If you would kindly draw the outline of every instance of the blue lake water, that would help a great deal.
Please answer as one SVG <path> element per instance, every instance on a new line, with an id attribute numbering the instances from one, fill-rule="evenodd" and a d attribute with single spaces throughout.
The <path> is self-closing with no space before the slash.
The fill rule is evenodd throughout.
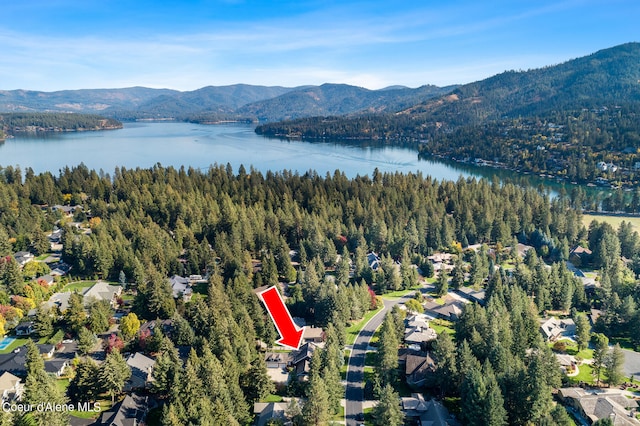
<path id="1" fill-rule="evenodd" d="M 106 131 L 28 135 L 19 135 L 0 144 L 0 166 L 20 166 L 23 170 L 30 166 L 36 173 L 50 171 L 55 175 L 66 166 L 73 166 L 83 163 L 90 168 L 110 173 L 118 166 L 147 168 L 159 163 L 165 166 L 184 166 L 205 169 L 214 164 L 231 164 L 235 172 L 242 163 L 248 171 L 250 167 L 263 172 L 289 170 L 302 173 L 312 169 L 322 175 L 340 170 L 350 177 L 361 175 L 371 175 L 376 168 L 382 172 L 420 172 L 440 180 L 456 180 L 461 176 L 512 178 L 519 177 L 514 172 L 483 167 L 477 167 L 439 160 L 419 160 L 416 146 L 393 146 L 372 142 L 311 142 L 274 139 L 256 135 L 253 125 L 241 124 L 202 125 L 186 123 L 164 122 L 139 122 L 125 124 L 123 129 Z M 553 187 L 554 182 L 532 177 L 530 183 Z"/>

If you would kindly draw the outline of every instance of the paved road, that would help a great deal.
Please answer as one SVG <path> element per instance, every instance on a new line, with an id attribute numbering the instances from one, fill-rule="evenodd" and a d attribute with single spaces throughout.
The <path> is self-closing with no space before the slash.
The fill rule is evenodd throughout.
<path id="1" fill-rule="evenodd" d="M 622 349 L 623 353 L 624 351 L 625 359 L 623 369 L 625 374 L 625 378 L 628 379 L 630 375 L 634 375 L 636 380 L 640 378 L 640 353 L 636 352 L 626 349 Z"/>
<path id="2" fill-rule="evenodd" d="M 356 420 L 356 416 L 363 413 L 364 389 L 364 368 L 365 364 L 366 350 L 372 337 L 376 330 L 382 323 L 386 314 L 394 305 L 404 302 L 411 296 L 393 300 L 384 300 L 384 308 L 373 317 L 362 329 L 357 337 L 350 355 L 346 379 L 346 402 L 345 417 L 347 426 L 356 426 L 362 423 Z"/>

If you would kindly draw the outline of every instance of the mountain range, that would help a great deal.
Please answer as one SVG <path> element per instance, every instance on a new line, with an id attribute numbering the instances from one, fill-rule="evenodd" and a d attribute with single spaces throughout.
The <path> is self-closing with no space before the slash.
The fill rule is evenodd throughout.
<path id="1" fill-rule="evenodd" d="M 387 108 L 388 113 L 376 114 L 374 120 L 372 116 L 305 118 L 279 123 L 271 123 L 257 128 L 257 132 L 269 135 L 293 135 L 309 137 L 408 139 L 421 140 L 430 138 L 437 131 L 449 131 L 461 126 L 478 125 L 500 119 L 551 115 L 555 112 L 624 104 L 634 104 L 640 102 L 640 43 L 627 43 L 556 65 L 527 71 L 508 71 L 483 80 L 459 86 L 440 96 L 431 97 L 406 108 Z"/>
<path id="2" fill-rule="evenodd" d="M 318 86 L 283 87 L 237 84 L 228 86 L 210 86 L 195 90 L 182 92 L 173 90 L 137 87 L 119 89 L 91 89 L 45 92 L 22 90 L 0 91 L 0 112 L 68 112 L 91 113 L 124 120 L 145 119 L 172 119 L 205 122 L 229 119 L 238 119 L 258 121 L 272 121 L 320 115 L 338 115 L 365 112 L 393 111 L 410 106 L 435 96 L 451 91 L 456 86 L 440 87 L 428 85 L 414 89 L 398 86 L 375 90 L 340 84 L 325 84 Z"/>

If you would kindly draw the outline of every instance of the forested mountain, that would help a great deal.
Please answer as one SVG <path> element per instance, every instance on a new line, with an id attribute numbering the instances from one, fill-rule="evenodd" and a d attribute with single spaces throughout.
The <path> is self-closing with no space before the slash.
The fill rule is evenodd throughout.
<path id="1" fill-rule="evenodd" d="M 134 87 L 119 89 L 88 89 L 47 92 L 24 90 L 14 90 L 10 91 L 0 90 L 0 112 L 50 111 L 69 112 L 102 112 L 107 109 L 112 108 L 124 110 L 132 110 L 154 98 L 179 92 L 167 89 L 154 89 L 142 87 Z"/>
<path id="2" fill-rule="evenodd" d="M 192 91 L 179 92 L 174 90 L 140 88 L 83 90 L 51 92 L 41 92 L 20 90 L 0 91 L 0 111 L 34 111 L 98 113 L 122 120 L 173 118 L 172 119 L 208 123 L 223 120 L 277 120 L 326 114 L 346 114 L 363 111 L 399 110 L 449 91 L 454 87 L 423 86 L 416 89 L 395 86 L 379 90 L 370 90 L 350 85 L 325 84 L 321 86 L 304 86 L 292 88 L 276 86 L 260 86 L 237 84 L 228 86 L 210 86 Z"/>
<path id="3" fill-rule="evenodd" d="M 636 163 L 640 160 L 640 122 L 636 119 L 640 100 L 640 43 L 628 43 L 554 66 L 521 72 L 509 71 L 484 80 L 461 86 L 447 94 L 392 113 L 363 115 L 355 117 L 336 116 L 307 118 L 263 125 L 255 129 L 258 133 L 273 136 L 313 138 L 379 139 L 390 141 L 413 141 L 422 143 L 421 150 L 422 155 L 437 155 L 458 160 L 473 161 L 530 172 L 549 174 L 579 182 L 592 182 L 599 177 L 606 186 L 611 180 L 628 187 L 637 181 Z M 616 167 L 597 166 L 602 162 Z"/>
<path id="4" fill-rule="evenodd" d="M 272 121 L 278 119 L 289 119 L 302 117 L 326 115 L 341 115 L 365 111 L 371 112 L 394 111 L 408 107 L 418 102 L 444 94 L 452 90 L 454 86 L 440 87 L 428 85 L 414 89 L 399 87 L 392 87 L 379 90 L 369 90 L 364 88 L 340 84 L 322 84 L 324 85 L 299 89 L 274 98 L 246 105 L 237 111 L 242 115 L 256 117 L 261 121 Z"/>
<path id="5" fill-rule="evenodd" d="M 385 116 L 375 116 L 368 119 L 333 119 L 322 121 L 308 122 L 304 120 L 262 127 L 258 130 L 266 134 L 281 133 L 308 136 L 323 134 L 334 137 L 368 137 L 385 138 L 406 137 L 417 138 L 426 137 L 437 131 L 446 131 L 461 126 L 478 124 L 502 118 L 530 117 L 562 110 L 579 110 L 583 108 L 595 108 L 603 105 L 640 102 L 640 43 L 629 43 L 600 51 L 588 56 L 568 61 L 562 64 L 528 71 L 508 71 L 484 80 L 460 86 L 443 96 L 428 100 Z"/>
<path id="6" fill-rule="evenodd" d="M 0 113 L 0 140 L 5 133 L 10 134 L 25 132 L 49 132 L 54 131 L 58 132 L 77 131 L 104 130 L 122 128 L 122 123 L 116 120 L 103 117 L 98 115 L 88 114 L 64 113 Z"/>

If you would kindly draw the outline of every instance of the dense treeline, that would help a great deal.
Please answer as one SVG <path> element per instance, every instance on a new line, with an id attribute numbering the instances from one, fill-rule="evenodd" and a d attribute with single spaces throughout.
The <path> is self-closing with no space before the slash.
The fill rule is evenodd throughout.
<path id="1" fill-rule="evenodd" d="M 313 403 L 298 407 L 300 424 L 320 423 L 336 413 L 342 390 L 338 373 L 346 325 L 376 306 L 374 290 L 378 293 L 412 287 L 417 279 L 414 263 L 428 273 L 427 255 L 443 249 L 459 253 L 470 244 L 491 243 L 497 250 L 469 251 L 462 256 L 471 266 L 469 279 L 479 286 L 488 279 L 489 307 L 467 309 L 458 329 L 459 346 L 450 364 L 469 363 L 452 394 L 461 396 L 463 404 L 475 404 L 474 392 L 482 392 L 482 404 L 503 398 L 492 418 L 517 424 L 547 420 L 550 390 L 558 380 L 549 373 L 538 377 L 539 370 L 549 371 L 546 349 L 539 345 L 535 315 L 548 310 L 587 309 L 593 303 L 612 312 L 602 320 L 606 333 L 628 337 L 638 316 L 631 272 L 619 263 L 620 253 L 636 261 L 640 247 L 638 235 L 625 228 L 618 232 L 596 223 L 587 232 L 570 196 L 551 198 L 531 188 L 472 179 L 440 182 L 418 174 L 380 173 L 348 180 L 341 172 L 330 175 L 278 173 L 215 166 L 206 171 L 185 168 L 117 169 L 112 176 L 80 167 L 63 169 L 58 176 L 10 167 L 0 170 L 0 256 L 6 256 L 17 250 L 46 251 L 46 235 L 58 220 L 63 229 L 63 259 L 72 265 L 74 274 L 130 282 L 138 290 L 132 306 L 139 319 L 173 319 L 174 329 L 167 338 L 159 330 L 135 343 L 158 355 L 155 392 L 166 402 L 162 415 L 164 424 L 191 424 L 200 415 L 211 423 L 245 424 L 251 419 L 250 406 L 272 391 L 256 341 L 273 343 L 277 333 L 252 290 L 258 286 L 290 281 L 288 303 L 292 313 L 326 329 L 328 341 L 323 354 L 313 359 L 309 384 L 289 386 L 289 394 L 308 396 Z M 605 275 L 602 291 L 590 296 L 560 261 L 547 268 L 539 257 L 549 262 L 567 260 L 570 247 L 580 242 L 593 248 L 593 265 Z M 26 310 L 48 297 L 29 284 L 11 257 L 0 265 L 1 303 L 9 306 L 9 294 Z M 72 298 L 64 326 L 82 337 L 88 330 L 104 330 L 109 309 L 96 303 L 86 316 L 80 298 Z M 207 273 L 211 276 L 203 293 L 186 304 L 174 299 L 166 276 Z M 392 407 L 396 362 L 392 355 L 399 345 L 397 340 L 381 347 L 378 396 Z M 494 271 L 507 255 L 501 247 L 515 247 L 518 241 L 534 247 L 509 277 Z M 73 219 L 87 224 L 91 232 L 84 232 L 47 206 L 64 203 L 80 206 Z M 87 364 L 71 388 L 78 399 L 97 366 Z M 380 255 L 380 268 L 373 272 L 366 255 L 372 250 Z M 39 311 L 38 327 L 51 327 L 51 314 Z M 187 362 L 180 361 L 175 347 L 192 346 Z M 530 409 L 523 401 L 537 401 Z M 500 345 L 500 355 L 491 352 Z"/>
<path id="2" fill-rule="evenodd" d="M 122 123 L 114 119 L 102 117 L 98 115 L 69 113 L 30 113 L 4 113 L 0 114 L 0 126 L 9 134 L 20 132 L 49 131 L 73 131 L 90 130 L 113 129 L 122 127 Z"/>

